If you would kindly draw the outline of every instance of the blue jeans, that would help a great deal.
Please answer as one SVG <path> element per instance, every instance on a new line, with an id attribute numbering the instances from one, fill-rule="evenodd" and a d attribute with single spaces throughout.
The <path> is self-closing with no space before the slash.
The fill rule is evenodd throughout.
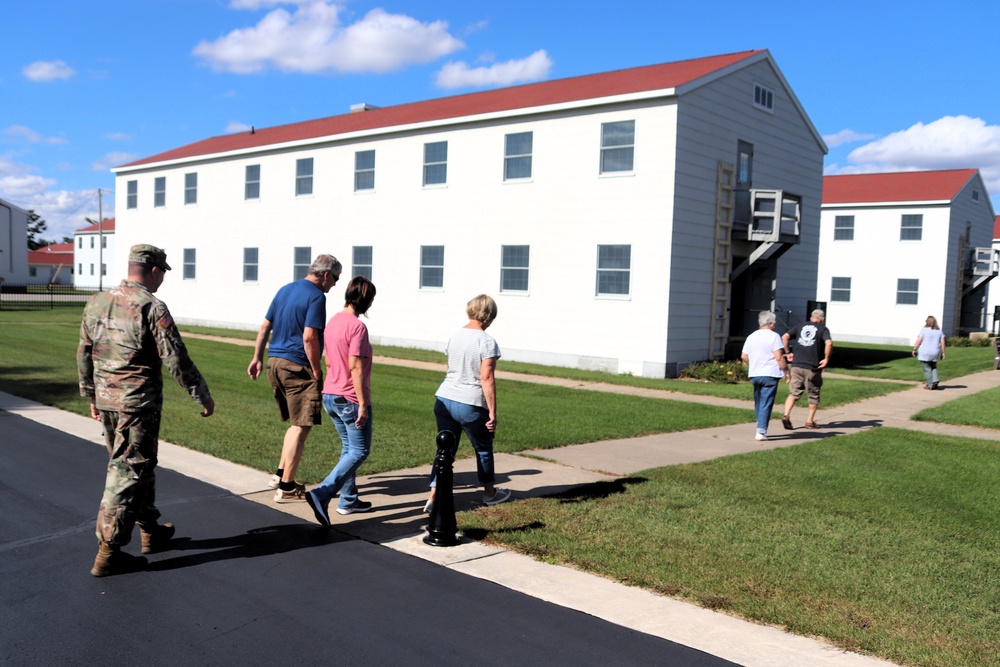
<path id="1" fill-rule="evenodd" d="M 355 481 L 356 471 L 367 458 L 370 452 L 372 433 L 372 422 L 371 411 L 364 426 L 359 429 L 355 424 L 359 406 L 343 397 L 331 394 L 323 394 L 323 405 L 330 416 L 339 435 L 343 445 L 339 461 L 320 486 L 311 491 L 325 508 L 332 497 L 339 492 L 339 507 L 346 508 L 353 506 L 357 500 L 358 490 Z"/>
<path id="2" fill-rule="evenodd" d="M 925 380 L 925 386 L 930 387 L 939 383 L 939 378 L 937 368 L 937 361 L 930 361 L 920 360 Z"/>
<path id="3" fill-rule="evenodd" d="M 780 378 L 764 376 L 757 376 L 749 378 L 754 390 L 754 401 L 757 425 L 756 432 L 762 434 L 766 434 L 768 425 L 770 420 Z"/>
<path id="4" fill-rule="evenodd" d="M 457 450 L 460 437 L 463 432 L 467 435 L 475 451 L 477 459 L 477 473 L 479 484 L 486 486 L 494 483 L 494 463 L 493 446 L 494 434 L 487 430 L 486 424 L 489 420 L 489 411 L 485 408 L 437 397 L 434 408 L 438 431 L 448 430 L 455 435 L 455 448 L 452 452 L 453 456 Z M 436 486 L 436 466 L 432 466 L 431 488 Z"/>

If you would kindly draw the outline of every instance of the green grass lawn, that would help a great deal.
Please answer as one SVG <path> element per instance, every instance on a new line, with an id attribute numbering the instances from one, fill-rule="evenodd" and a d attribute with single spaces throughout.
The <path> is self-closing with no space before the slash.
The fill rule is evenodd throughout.
<path id="1" fill-rule="evenodd" d="M 920 382 L 924 381 L 920 363 L 911 355 L 912 347 L 835 342 L 830 367 L 831 372 L 877 378 Z M 974 373 L 993 369 L 994 355 L 991 347 L 946 347 L 946 359 L 938 363 L 939 374 L 942 381 Z"/>
<path id="2" fill-rule="evenodd" d="M 569 389 L 501 380 L 498 385 L 500 427 L 495 445 L 498 452 L 509 452 L 752 421 L 752 411 Z M 197 405 L 170 378 L 165 379 L 165 401 L 161 435 L 162 439 L 269 472 L 275 467 L 285 427 L 280 423 L 267 380 L 250 381 L 245 372 L 252 351 L 247 347 L 192 338 L 186 341 L 192 357 L 206 378 L 216 402 L 216 414 L 207 420 L 199 417 Z M 435 451 L 434 393 L 443 376 L 440 372 L 376 364 L 372 376 L 374 432 L 372 454 L 360 471 L 362 475 L 431 464 Z M 17 355 L 4 353 L 0 359 L 0 390 L 85 415 L 89 405 L 78 394 L 75 360 L 79 324 L 62 321 L 18 325 L 0 320 L 0 350 L 17 350 Z M 311 434 L 299 472 L 299 480 L 308 483 L 321 481 L 337 461 L 341 444 L 328 420 Z M 471 456 L 471 448 L 461 448 L 460 456 Z"/>
<path id="3" fill-rule="evenodd" d="M 993 429 L 1000 429 L 1000 411 L 996 410 L 1000 399 L 1000 387 L 983 391 L 976 394 L 951 401 L 934 408 L 926 409 L 914 415 L 913 419 L 921 421 L 928 421 Z"/>
<path id="4" fill-rule="evenodd" d="M 566 563 L 634 585 L 689 599 L 705 606 L 785 628 L 799 635 L 825 637 L 844 648 L 871 653 L 909 665 L 950 667 L 1000 665 L 1000 491 L 1000 444 L 882 428 L 857 434 L 695 464 L 656 469 L 610 483 L 578 489 L 558 497 L 530 499 L 459 515 L 459 526 L 467 534 L 553 562 Z"/>

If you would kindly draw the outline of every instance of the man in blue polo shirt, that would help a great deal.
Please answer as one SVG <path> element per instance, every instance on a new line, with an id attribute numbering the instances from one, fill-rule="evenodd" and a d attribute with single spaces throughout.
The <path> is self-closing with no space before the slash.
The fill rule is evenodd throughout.
<path id="1" fill-rule="evenodd" d="M 311 427 L 322 423 L 322 352 L 323 332 L 326 322 L 326 293 L 338 282 L 342 269 L 341 263 L 333 256 L 324 254 L 317 257 L 310 266 L 308 275 L 281 288 L 272 301 L 257 336 L 254 355 L 247 372 L 252 380 L 256 380 L 262 372 L 264 350 L 273 334 L 268 352 L 267 377 L 273 389 L 282 422 L 289 421 L 277 470 L 271 481 L 272 488 L 276 488 L 275 501 L 281 503 L 305 500 L 305 487 L 293 481 Z"/>

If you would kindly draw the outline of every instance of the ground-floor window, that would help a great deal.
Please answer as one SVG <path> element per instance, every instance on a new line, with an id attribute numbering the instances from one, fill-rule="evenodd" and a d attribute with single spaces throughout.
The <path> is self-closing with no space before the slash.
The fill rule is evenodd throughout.
<path id="1" fill-rule="evenodd" d="M 832 280 L 830 301 L 839 302 L 850 302 L 851 292 L 851 277 L 833 277 Z"/>
<path id="2" fill-rule="evenodd" d="M 444 246 L 421 246 L 420 251 L 420 270 L 419 287 L 422 289 L 439 289 L 443 288 L 444 255 Z"/>
<path id="3" fill-rule="evenodd" d="M 625 296 L 630 295 L 631 245 L 598 245 L 596 295 Z"/>
<path id="4" fill-rule="evenodd" d="M 293 279 L 298 280 L 305 278 L 309 272 L 309 267 L 311 263 L 311 247 L 294 247 L 294 254 Z"/>
<path id="5" fill-rule="evenodd" d="M 196 249 L 191 248 L 183 249 L 183 273 L 182 278 L 185 280 L 192 280 L 196 278 Z"/>
<path id="6" fill-rule="evenodd" d="M 501 279 L 500 292 L 528 292 L 530 246 L 526 245 L 501 246 Z"/>
<path id="7" fill-rule="evenodd" d="M 372 281 L 372 269 L 373 251 L 372 246 L 354 246 L 352 250 L 352 276 L 362 276 Z"/>
<path id="8" fill-rule="evenodd" d="M 919 279 L 898 279 L 897 284 L 896 305 L 918 305 Z"/>
<path id="9" fill-rule="evenodd" d="M 243 257 L 243 282 L 256 282 L 258 279 L 258 248 L 255 247 L 251 248 L 244 248 Z"/>

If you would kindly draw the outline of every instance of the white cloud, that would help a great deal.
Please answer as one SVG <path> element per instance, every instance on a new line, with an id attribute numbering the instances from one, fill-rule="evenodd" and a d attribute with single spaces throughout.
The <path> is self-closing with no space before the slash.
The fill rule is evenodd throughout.
<path id="1" fill-rule="evenodd" d="M 109 132 L 104 135 L 104 138 L 114 141 L 118 141 L 125 142 L 131 141 L 132 137 L 127 134 L 119 132 Z"/>
<path id="2" fill-rule="evenodd" d="M 4 136 L 11 142 L 15 142 L 53 144 L 64 144 L 69 142 L 65 139 L 60 137 L 45 137 L 33 130 L 25 126 L 19 125 L 12 125 L 4 130 Z"/>
<path id="3" fill-rule="evenodd" d="M 823 136 L 824 141 L 828 147 L 833 148 L 844 144 L 853 143 L 860 141 L 866 141 L 875 138 L 875 134 L 861 134 L 849 129 L 844 129 L 837 133 Z"/>
<path id="4" fill-rule="evenodd" d="M 73 231 L 86 225 L 85 217 L 96 219 L 98 214 L 97 189 L 78 191 L 53 190 L 56 180 L 36 175 L 34 167 L 14 162 L 8 157 L 0 156 L 0 189 L 5 199 L 25 210 L 34 210 L 48 224 L 43 238 L 57 240 L 65 236 L 72 236 Z M 114 207 L 113 196 L 105 191 L 103 210 L 106 216 L 113 215 Z"/>
<path id="5" fill-rule="evenodd" d="M 466 62 L 455 62 L 446 64 L 437 74 L 435 82 L 438 87 L 449 89 L 468 87 L 478 87 L 501 86 L 541 80 L 547 76 L 553 64 L 545 50 L 540 50 L 521 60 L 511 60 L 482 67 L 470 67 Z"/>
<path id="6" fill-rule="evenodd" d="M 919 123 L 871 142 L 852 151 L 847 158 L 852 165 L 837 169 L 836 174 L 968 168 L 976 168 L 980 170 L 988 190 L 994 199 L 1000 198 L 1000 126 L 986 124 L 985 120 L 963 116 L 946 116 L 927 124 Z"/>
<path id="7" fill-rule="evenodd" d="M 112 168 L 118 166 L 137 160 L 139 156 L 133 153 L 125 152 L 111 152 L 102 156 L 91 165 L 92 171 L 100 171 L 107 172 Z"/>
<path id="8" fill-rule="evenodd" d="M 358 22 L 344 27 L 339 20 L 340 6 L 323 0 L 300 4 L 293 13 L 281 8 L 270 11 L 256 26 L 235 30 L 213 42 L 201 41 L 192 52 L 215 70 L 244 74 L 259 72 L 272 68 L 289 72 L 316 73 L 383 73 L 398 70 L 412 64 L 426 64 L 464 47 L 463 43 L 448 33 L 448 24 L 442 20 L 426 24 L 408 16 L 388 13 L 381 9 L 373 9 Z M 271 5 L 265 0 L 239 0 L 240 5 L 257 7 Z"/>
<path id="9" fill-rule="evenodd" d="M 250 125 L 237 121 L 231 121 L 226 127 L 224 131 L 225 134 L 231 134 L 249 131 L 252 129 Z"/>
<path id="10" fill-rule="evenodd" d="M 37 61 L 26 66 L 22 70 L 23 75 L 31 81 L 42 82 L 46 82 L 58 79 L 67 80 L 75 75 L 76 71 L 62 60 L 54 61 Z"/>

